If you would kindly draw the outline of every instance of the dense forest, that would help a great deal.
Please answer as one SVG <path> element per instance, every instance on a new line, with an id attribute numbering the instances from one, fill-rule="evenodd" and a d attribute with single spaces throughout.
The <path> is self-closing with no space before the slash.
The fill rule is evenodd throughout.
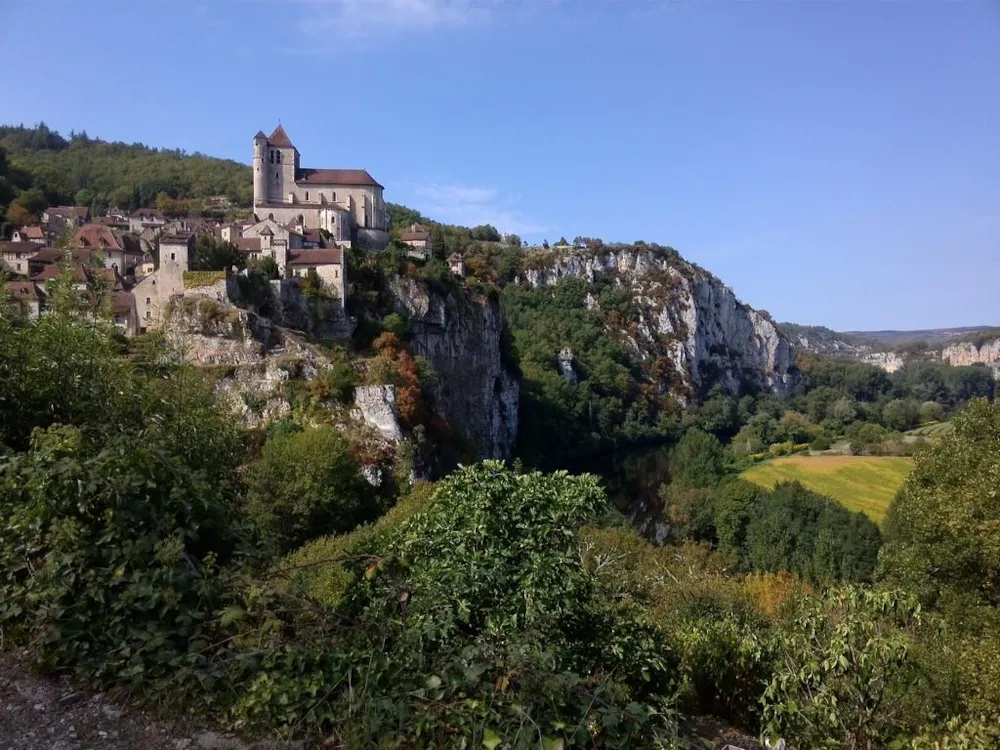
<path id="1" fill-rule="evenodd" d="M 207 199 L 222 199 L 236 206 L 249 206 L 252 199 L 251 167 L 237 162 L 174 150 L 157 149 L 140 144 L 111 143 L 89 137 L 86 132 L 70 133 L 66 138 L 41 123 L 36 127 L 0 126 L 0 210 L 11 224 L 18 226 L 28 222 L 44 208 L 51 205 L 85 205 L 95 213 L 103 212 L 110 205 L 128 211 L 156 205 L 158 196 L 184 200 L 199 199 L 191 204 L 195 209 Z"/>

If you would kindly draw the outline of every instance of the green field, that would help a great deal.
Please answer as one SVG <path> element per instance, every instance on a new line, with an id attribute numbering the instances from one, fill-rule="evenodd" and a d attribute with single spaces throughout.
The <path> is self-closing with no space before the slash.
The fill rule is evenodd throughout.
<path id="1" fill-rule="evenodd" d="M 904 434 L 933 439 L 937 439 L 949 433 L 954 429 L 950 422 L 932 422 L 915 429 L 909 431 Z"/>
<path id="2" fill-rule="evenodd" d="M 901 457 L 826 456 L 794 456 L 778 458 L 758 464 L 743 472 L 742 478 L 769 489 L 783 481 L 798 481 L 809 489 L 835 499 L 851 510 L 863 512 L 880 524 L 894 496 L 913 466 L 912 459 Z"/>

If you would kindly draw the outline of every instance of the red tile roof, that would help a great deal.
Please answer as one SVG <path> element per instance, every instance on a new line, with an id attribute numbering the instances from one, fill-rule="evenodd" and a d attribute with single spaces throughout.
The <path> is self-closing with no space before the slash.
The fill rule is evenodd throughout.
<path id="1" fill-rule="evenodd" d="M 404 241 L 424 241 L 430 239 L 430 233 L 421 225 L 415 223 L 408 231 L 404 232 L 400 235 L 400 239 Z"/>
<path id="2" fill-rule="evenodd" d="M 241 237 L 233 240 L 233 244 L 235 244 L 237 248 L 246 252 L 260 252 L 261 248 L 261 241 L 259 237 Z"/>
<path id="3" fill-rule="evenodd" d="M 45 234 L 39 226 L 25 226 L 18 231 L 21 235 L 30 239 L 45 239 Z"/>
<path id="4" fill-rule="evenodd" d="M 125 234 L 117 234 L 108 227 L 103 225 L 91 223 L 80 228 L 73 237 L 73 246 L 99 250 L 104 249 L 141 255 L 142 251 L 138 239 L 131 235 Z"/>
<path id="5" fill-rule="evenodd" d="M 368 186 L 383 187 L 365 169 L 317 169 L 301 168 L 296 175 L 296 183 L 315 184 L 337 186 Z"/>
<path id="6" fill-rule="evenodd" d="M 338 249 L 309 249 L 305 250 L 293 251 L 289 264 L 294 265 L 319 265 L 342 264 L 342 252 Z"/>
<path id="7" fill-rule="evenodd" d="M 112 297 L 112 308 L 115 313 L 127 313 L 131 312 L 134 306 L 134 295 L 130 292 L 115 292 Z"/>
<path id="8" fill-rule="evenodd" d="M 4 290 L 16 299 L 40 299 L 43 295 L 34 283 L 26 281 L 12 281 L 4 284 Z"/>
<path id="9" fill-rule="evenodd" d="M 293 145 L 280 123 L 267 139 L 269 144 L 280 148 L 292 148 Z"/>

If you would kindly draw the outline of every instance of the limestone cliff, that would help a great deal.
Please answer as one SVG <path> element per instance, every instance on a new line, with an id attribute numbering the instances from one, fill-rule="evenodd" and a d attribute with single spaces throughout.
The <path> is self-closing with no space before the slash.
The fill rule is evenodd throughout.
<path id="1" fill-rule="evenodd" d="M 508 458 L 513 452 L 518 425 L 519 383 L 503 361 L 501 339 L 504 330 L 499 302 L 460 286 L 446 293 L 433 290 L 424 282 L 405 275 L 391 278 L 387 290 L 394 308 L 409 319 L 411 334 L 410 345 L 413 355 L 426 358 L 437 375 L 430 389 L 434 410 L 454 427 L 473 445 L 481 457 Z"/>
<path id="2" fill-rule="evenodd" d="M 682 259 L 671 249 L 636 246 L 613 246 L 594 251 L 575 250 L 531 259 L 521 281 L 533 287 L 552 286 L 565 277 L 579 277 L 591 284 L 610 281 L 628 292 L 638 307 L 638 322 L 634 328 L 617 332 L 634 356 L 642 361 L 664 351 L 679 379 L 693 397 L 718 384 L 734 396 L 749 386 L 784 394 L 794 387 L 799 377 L 788 341 L 767 316 L 742 303 L 718 278 Z M 591 295 L 587 305 L 598 304 Z"/>
<path id="3" fill-rule="evenodd" d="M 941 358 L 953 366 L 975 365 L 980 364 L 988 366 L 993 372 L 995 377 L 1000 378 L 1000 338 L 994 338 L 984 341 L 977 342 L 969 341 L 952 343 L 944 347 L 941 351 Z"/>

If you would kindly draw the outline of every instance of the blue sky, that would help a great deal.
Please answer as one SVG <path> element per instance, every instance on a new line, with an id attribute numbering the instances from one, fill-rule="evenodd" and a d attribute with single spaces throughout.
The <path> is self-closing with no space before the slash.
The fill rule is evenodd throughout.
<path id="1" fill-rule="evenodd" d="M 579 0 L 176 0 L 0 1 L 6 69 L 0 122 L 47 123 L 60 131 L 86 130 L 90 135 L 249 160 L 253 133 L 282 122 L 309 167 L 366 167 L 386 188 L 386 197 L 445 221 L 469 224 L 488 222 L 536 241 L 581 235 L 665 243 L 718 275 L 744 300 L 785 320 L 849 329 L 1000 324 L 1000 4 L 993 2 L 887 2 Z"/>

